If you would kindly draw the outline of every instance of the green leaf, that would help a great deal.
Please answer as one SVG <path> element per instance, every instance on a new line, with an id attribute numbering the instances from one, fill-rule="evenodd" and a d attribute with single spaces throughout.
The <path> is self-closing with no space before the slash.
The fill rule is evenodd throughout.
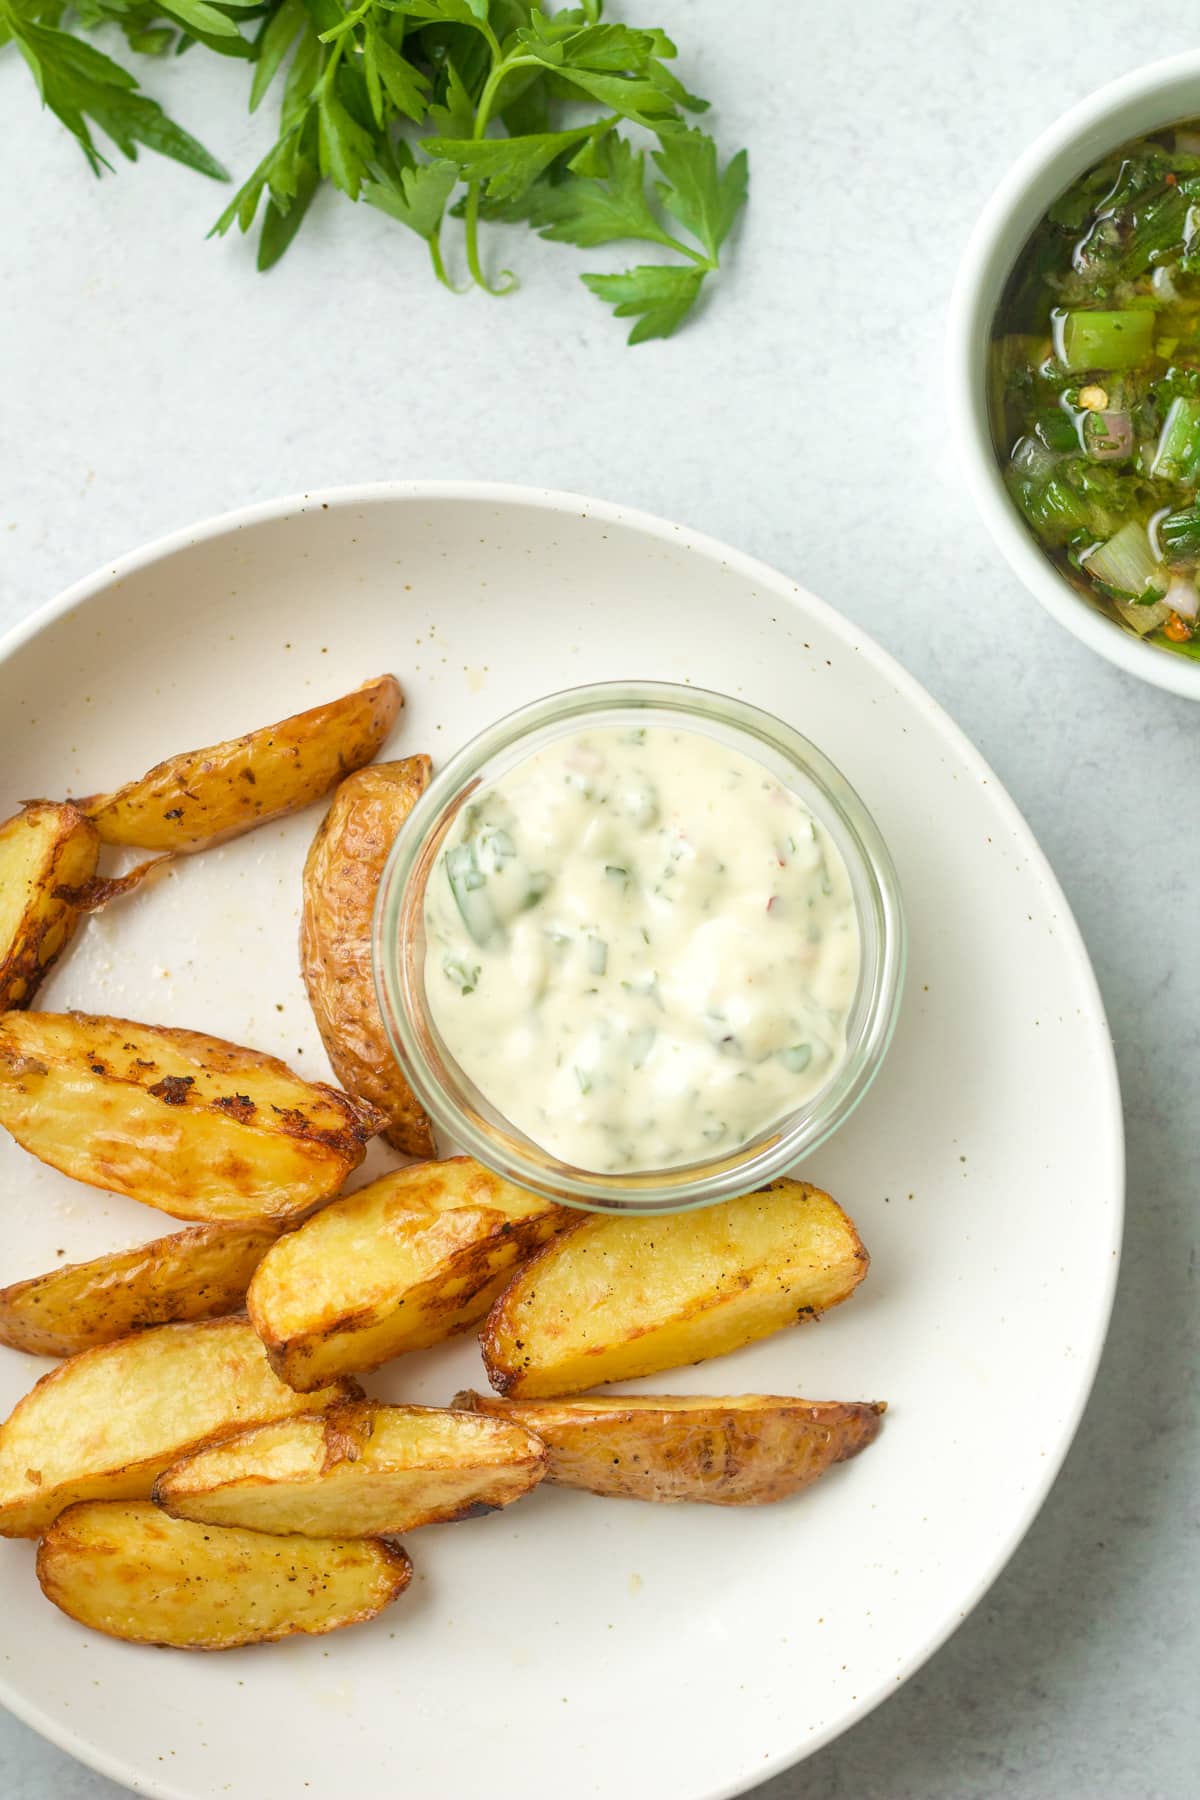
<path id="1" fill-rule="evenodd" d="M 546 239 L 590 247 L 628 237 L 661 242 L 665 236 L 649 204 L 644 185 L 644 155 L 614 133 L 603 142 L 604 174 L 602 179 L 571 178 L 556 184 L 542 183 L 532 190 L 529 219 Z"/>
<path id="2" fill-rule="evenodd" d="M 435 163 L 402 170 L 396 183 L 367 182 L 362 189 L 362 199 L 404 224 L 427 242 L 435 237 L 441 225 L 446 203 L 459 179 L 457 171 L 451 164 Z"/>
<path id="3" fill-rule="evenodd" d="M 664 120 L 677 118 L 675 102 L 650 80 L 642 77 L 627 77 L 564 65 L 554 69 L 554 73 L 564 80 L 581 89 L 606 108 L 650 129 L 660 130 Z"/>
<path id="4" fill-rule="evenodd" d="M 292 135 L 290 133 L 271 148 L 236 193 L 210 229 L 208 236 L 224 236 L 236 221 L 242 233 L 247 232 L 252 224 L 264 189 L 271 175 L 287 153 Z"/>
<path id="5" fill-rule="evenodd" d="M 318 168 L 311 161 L 304 161 L 299 165 L 293 198 L 284 211 L 273 196 L 264 214 L 256 260 L 258 270 L 263 273 L 280 259 L 297 234 L 321 180 Z"/>
<path id="6" fill-rule="evenodd" d="M 475 110 L 469 91 L 453 61 L 447 58 L 445 64 L 446 78 L 445 91 L 439 103 L 429 106 L 429 118 L 439 136 L 452 139 L 465 139 L 470 137 L 474 126 Z"/>
<path id="7" fill-rule="evenodd" d="M 269 20 L 260 38 L 248 109 L 253 113 L 264 98 L 297 36 L 308 24 L 308 15 L 302 0 L 285 0 Z"/>
<path id="8" fill-rule="evenodd" d="M 130 160 L 136 160 L 139 144 L 219 180 L 228 178 L 225 170 L 197 140 L 167 117 L 157 103 L 138 92 L 136 78 L 85 41 L 51 27 L 22 21 L 18 43 L 37 76 L 44 102 L 76 138 L 95 174 L 110 166 L 96 146 L 88 124 L 89 119 L 105 133 Z"/>
<path id="9" fill-rule="evenodd" d="M 397 111 L 416 123 L 420 123 L 426 114 L 430 84 L 428 78 L 399 52 L 384 34 L 368 18 L 365 28 L 363 70 L 376 123 L 383 124 L 382 93 L 386 94 Z"/>
<path id="10" fill-rule="evenodd" d="M 557 68 L 568 66 L 598 71 L 643 73 L 656 51 L 657 41 L 654 34 L 615 24 L 589 26 L 579 29 L 564 25 L 561 18 L 550 20 L 535 11 L 530 29 L 518 30 L 516 36 L 527 51 Z"/>
<path id="11" fill-rule="evenodd" d="M 160 10 L 177 19 L 190 29 L 215 37 L 235 37 L 240 35 L 237 25 L 214 6 L 207 4 L 207 0 L 158 0 Z"/>
<path id="12" fill-rule="evenodd" d="M 674 265 L 643 265 L 619 274 L 584 274 L 581 278 L 591 291 L 614 306 L 615 317 L 636 317 L 638 321 L 629 335 L 628 344 L 633 345 L 655 338 L 668 337 L 678 329 L 699 296 L 706 272 L 699 267 Z"/>
<path id="13" fill-rule="evenodd" d="M 356 200 L 374 151 L 374 142 L 370 135 L 352 116 L 335 90 L 322 86 L 317 103 L 319 128 L 319 164 L 321 173 L 352 199 Z"/>
<path id="14" fill-rule="evenodd" d="M 511 198 L 522 192 L 565 150 L 577 144 L 596 128 L 588 124 L 573 131 L 536 134 L 516 138 L 472 139 L 429 138 L 422 140 L 421 147 L 431 158 L 451 162 L 469 179 L 487 182 L 487 194 L 494 199 Z"/>
<path id="15" fill-rule="evenodd" d="M 166 55 L 174 43 L 177 33 L 173 28 L 159 27 L 143 30 L 126 30 L 127 41 L 131 49 L 139 53 L 154 56 Z"/>
<path id="16" fill-rule="evenodd" d="M 457 23 L 477 27 L 487 23 L 489 14 L 488 0 L 388 0 L 389 9 L 426 21 L 444 23 Z"/>
<path id="17" fill-rule="evenodd" d="M 667 182 L 656 184 L 663 206 L 700 241 L 713 263 L 718 260 L 719 250 L 748 194 L 748 162 L 745 150 L 738 152 L 720 173 L 715 142 L 699 129 L 694 128 L 664 137 L 653 155 Z"/>
<path id="18" fill-rule="evenodd" d="M 310 29 L 300 40 L 286 76 L 281 107 L 281 132 L 289 129 L 307 114 L 312 102 L 323 64 L 324 51 L 315 33 Z"/>

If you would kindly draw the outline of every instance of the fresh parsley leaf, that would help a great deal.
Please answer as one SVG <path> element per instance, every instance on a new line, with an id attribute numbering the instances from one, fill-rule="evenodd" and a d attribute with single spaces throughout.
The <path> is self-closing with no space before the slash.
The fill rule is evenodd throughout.
<path id="1" fill-rule="evenodd" d="M 215 179 L 229 179 L 223 167 L 197 140 L 167 117 L 158 104 L 137 91 L 137 79 L 91 45 L 63 31 L 28 20 L 10 18 L 10 27 L 36 79 L 43 102 L 75 136 L 95 174 L 111 166 L 95 144 L 88 121 L 103 131 L 129 160 L 136 161 L 139 143 Z"/>
<path id="2" fill-rule="evenodd" d="M 645 190 L 643 154 L 613 132 L 605 137 L 598 153 L 605 159 L 602 178 L 567 180 L 555 185 L 540 182 L 531 192 L 528 217 L 544 238 L 589 247 L 625 238 L 662 242 L 667 238 L 652 209 Z"/>
<path id="3" fill-rule="evenodd" d="M 694 127 L 663 138 L 653 158 L 667 180 L 656 187 L 663 206 L 703 245 L 711 261 L 716 264 L 720 249 L 748 192 L 748 160 L 745 150 L 738 152 L 721 172 L 718 168 L 717 149 L 713 139 Z"/>
<path id="4" fill-rule="evenodd" d="M 403 169 L 395 182 L 369 182 L 364 185 L 362 198 L 405 225 L 427 241 L 438 233 L 446 203 L 459 178 L 456 170 L 451 164 L 431 163 Z"/>
<path id="5" fill-rule="evenodd" d="M 368 18 L 364 26 L 363 73 L 376 125 L 385 124 L 384 94 L 398 113 L 419 124 L 425 116 L 430 88 L 429 79 L 395 48 L 385 33 Z"/>
<path id="6" fill-rule="evenodd" d="M 179 21 L 190 30 L 214 37 L 236 37 L 240 35 L 237 25 L 225 14 L 203 0 L 159 0 L 161 10 Z"/>
<path id="7" fill-rule="evenodd" d="M 667 265 L 641 265 L 620 274 L 586 274 L 581 277 L 590 290 L 603 300 L 613 304 L 616 318 L 634 317 L 638 320 L 627 340 L 631 346 L 654 338 L 669 337 L 678 329 L 699 296 L 707 271 L 695 265 Z"/>
<path id="8" fill-rule="evenodd" d="M 425 138 L 420 145 L 431 158 L 450 162 L 469 180 L 485 182 L 489 196 L 498 200 L 512 198 L 524 191 L 562 153 L 576 145 L 594 130 L 594 126 L 584 126 L 575 130 L 531 135 L 513 138 L 471 139 Z"/>
<path id="9" fill-rule="evenodd" d="M 319 131 L 319 165 L 321 173 L 352 199 L 357 199 L 374 151 L 374 142 L 370 134 L 352 115 L 335 87 L 322 84 L 317 103 Z"/>
<path id="10" fill-rule="evenodd" d="M 470 137 L 475 122 L 475 108 L 469 91 L 454 61 L 447 57 L 444 64 L 445 82 L 437 103 L 429 107 L 429 120 L 441 137 L 457 139 Z"/>
<path id="11" fill-rule="evenodd" d="M 308 15 L 302 0 L 285 0 L 268 20 L 258 42 L 257 57 L 249 101 L 249 111 L 255 111 L 271 86 L 279 69 L 298 36 L 306 27 Z"/>
<path id="12" fill-rule="evenodd" d="M 260 272 L 266 271 L 280 259 L 295 237 L 321 182 L 319 166 L 307 157 L 301 157 L 296 164 L 294 191 L 286 208 L 282 208 L 273 192 L 266 209 L 260 234 L 256 265 Z"/>

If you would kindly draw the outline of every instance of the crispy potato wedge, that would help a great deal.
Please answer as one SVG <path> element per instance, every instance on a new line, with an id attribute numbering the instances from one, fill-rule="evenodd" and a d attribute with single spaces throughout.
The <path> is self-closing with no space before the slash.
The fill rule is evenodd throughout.
<path id="1" fill-rule="evenodd" d="M 168 758 L 141 777 L 112 792 L 79 798 L 74 804 L 92 821 L 104 843 L 183 853 L 196 852 L 232 838 L 276 818 L 299 810 L 321 797 L 343 776 L 370 761 L 387 738 L 404 700 L 398 682 L 388 673 L 337 699 L 225 742 Z"/>
<path id="2" fill-rule="evenodd" d="M 203 1225 L 80 1264 L 64 1265 L 0 1290 L 0 1343 L 29 1354 L 64 1357 L 120 1339 L 147 1327 L 221 1317 L 241 1308 L 252 1273 L 276 1235 L 271 1229 L 241 1226 Z"/>
<path id="3" fill-rule="evenodd" d="M 362 1161 L 369 1138 L 385 1121 L 371 1109 L 327 1085 L 305 1082 L 277 1059 L 204 1034 L 76 1013 L 11 1012 L 0 1017 L 0 1122 L 26 1150 L 71 1177 L 136 1199 L 185 1220 L 280 1224 L 300 1217 L 339 1190 L 348 1174 Z"/>
<path id="4" fill-rule="evenodd" d="M 336 1079 L 348 1092 L 377 1106 L 391 1121 L 384 1135 L 397 1151 L 420 1158 L 436 1154 L 432 1128 L 395 1060 L 386 1037 L 375 990 L 371 951 L 373 909 L 380 878 L 396 834 L 431 778 L 430 758 L 421 755 L 394 762 L 369 765 L 341 783 L 310 848 L 304 869 L 301 935 L 301 967 L 311 1006 Z"/>
<path id="5" fill-rule="evenodd" d="M 83 890 L 95 875 L 100 843 L 96 829 L 73 805 L 34 801 L 0 827 L 0 1011 L 29 1005 L 41 981 L 72 937 L 81 911 L 73 895 Z"/>
<path id="6" fill-rule="evenodd" d="M 81 1625 L 130 1642 L 193 1650 L 221 1650 L 303 1634 L 321 1634 L 373 1618 L 410 1584 L 411 1562 L 401 1547 L 370 1540 L 312 1542 L 237 1530 L 220 1531 L 170 1517 L 150 1503 L 88 1502 L 71 1506 L 50 1528 L 37 1549 L 37 1576 L 46 1597 Z"/>
<path id="7" fill-rule="evenodd" d="M 276 1419 L 358 1396 L 359 1389 L 346 1381 L 303 1399 L 276 1378 L 249 1323 L 242 1318 L 159 1327 L 77 1355 L 43 1376 L 0 1428 L 0 1536 L 37 1536 L 67 1506 L 86 1499 L 149 1499 L 155 1479 L 169 1466 L 202 1445 Z"/>
<path id="8" fill-rule="evenodd" d="M 878 1436 L 884 1403 L 817 1402 L 769 1395 L 591 1397 L 573 1400 L 515 1401 L 469 1391 L 457 1394 L 453 1406 L 520 1423 L 541 1438 L 548 1454 L 547 1481 L 607 1496 L 657 1502 L 702 1502 L 721 1505 L 753 1505 L 780 1501 L 812 1483 L 832 1465 L 856 1455 Z"/>
<path id="9" fill-rule="evenodd" d="M 273 1246 L 257 1268 L 247 1296 L 247 1308 L 277 1373 L 297 1389 L 310 1390 L 340 1373 L 368 1370 L 408 1350 L 424 1348 L 477 1323 L 520 1261 L 576 1215 L 497 1177 L 467 1157 L 411 1165 L 337 1201 Z"/>
<path id="10" fill-rule="evenodd" d="M 431 1523 L 447 1522 L 509 1505 L 539 1483 L 546 1466 L 546 1452 L 536 1436 L 512 1421 L 429 1407 L 388 1405 L 367 1401 L 335 1407 L 324 1415 L 293 1418 L 253 1430 L 180 1461 L 158 1478 L 153 1497 L 169 1514 L 211 1524 L 314 1537 L 392 1535 Z"/>
<path id="11" fill-rule="evenodd" d="M 701 1210 L 659 1217 L 591 1216 L 562 1232 L 519 1272 L 489 1313 L 481 1339 L 489 1380 L 499 1391 L 520 1398 L 559 1396 L 611 1381 L 641 1377 L 724 1354 L 845 1300 L 866 1274 L 869 1258 L 850 1219 L 828 1195 L 799 1181 L 783 1179 L 760 1191 Z"/>

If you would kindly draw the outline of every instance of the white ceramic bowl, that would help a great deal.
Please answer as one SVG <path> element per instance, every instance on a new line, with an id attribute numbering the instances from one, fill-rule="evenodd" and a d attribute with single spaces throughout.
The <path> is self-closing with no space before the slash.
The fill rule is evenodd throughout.
<path id="1" fill-rule="evenodd" d="M 979 215 L 964 254 L 951 303 L 947 343 L 949 402 L 968 484 L 995 542 L 1026 587 L 1061 624 L 1115 665 L 1171 692 L 1200 700 L 1200 663 L 1139 640 L 1095 608 L 1059 574 L 1030 533 L 1004 487 L 989 428 L 986 392 L 986 355 L 993 317 L 1007 278 L 1024 243 L 1053 200 L 1085 170 L 1123 142 L 1200 113 L 1200 51 L 1190 51 L 1132 71 L 1079 102 L 1050 127 L 1018 159 Z"/>

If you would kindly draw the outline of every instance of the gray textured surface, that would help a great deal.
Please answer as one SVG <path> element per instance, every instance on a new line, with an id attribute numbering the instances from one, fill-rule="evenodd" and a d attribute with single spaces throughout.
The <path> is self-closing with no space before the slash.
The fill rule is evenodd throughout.
<path id="1" fill-rule="evenodd" d="M 691 522 L 788 570 L 876 634 L 943 701 L 998 769 L 1052 859 L 1094 956 L 1117 1042 L 1129 1127 L 1129 1228 L 1115 1322 L 1094 1398 L 1060 1481 L 1026 1542 L 967 1625 L 899 1695 L 836 1744 L 761 1791 L 765 1800 L 1084 1800 L 1181 1800 L 1197 1790 L 1197 1576 L 1194 1238 L 1200 957 L 1196 952 L 1198 711 L 1111 670 L 1051 624 L 1000 565 L 958 486 L 943 423 L 940 362 L 944 301 L 962 240 L 983 198 L 1024 143 L 1069 102 L 1112 75 L 1162 52 L 1161 16 L 1119 0 L 1008 0 L 1004 6 L 862 0 L 851 9 L 803 0 L 667 0 L 649 11 L 694 51 L 685 72 L 717 102 L 724 139 L 751 145 L 755 195 L 734 273 L 699 326 L 673 344 L 626 352 L 612 323 L 570 277 L 587 260 L 560 246 L 513 245 L 525 288 L 509 302 L 449 298 L 427 282 L 418 248 L 380 218 L 328 205 L 277 273 L 260 281 L 243 246 L 203 243 L 217 191 L 154 158 L 97 185 L 36 103 L 11 51 L 0 57 L 0 134 L 9 162 L 28 144 L 30 174 L 0 185 L 0 359 L 5 427 L 0 455 L 1 627 L 109 557 L 197 517 L 281 492 L 389 475 L 488 477 L 575 488 Z M 239 169 L 249 165 L 267 125 L 243 118 L 239 72 L 199 56 L 151 73 L 153 90 Z M 101 1800 L 120 1791 L 0 1715 L 0 1794 L 7 1800 Z M 717 30 L 736 16 L 740 37 L 725 46 Z"/>

